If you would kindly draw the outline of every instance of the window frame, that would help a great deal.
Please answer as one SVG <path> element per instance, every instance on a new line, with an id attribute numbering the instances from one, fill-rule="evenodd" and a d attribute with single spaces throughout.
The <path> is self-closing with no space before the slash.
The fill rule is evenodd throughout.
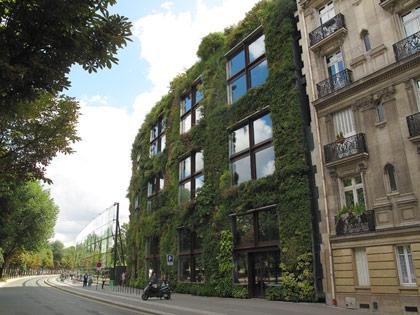
<path id="1" fill-rule="evenodd" d="M 389 194 L 398 193 L 398 188 L 396 172 L 394 164 L 388 163 L 384 166 L 384 170 L 386 181 L 386 185 L 387 191 Z M 393 182 L 392 184 L 390 173 L 391 170 L 392 172 Z M 395 189 L 392 188 L 394 188 L 395 186 Z"/>
<path id="2" fill-rule="evenodd" d="M 272 135 L 270 139 L 266 139 L 256 144 L 255 145 L 254 122 L 263 117 L 269 115 L 272 122 L 271 112 L 267 110 L 259 113 L 250 117 L 244 121 L 240 123 L 229 129 L 229 156 L 230 170 L 232 174 L 232 185 L 241 185 L 239 184 L 235 184 L 234 179 L 234 175 L 232 171 L 232 164 L 237 161 L 249 156 L 250 160 L 251 174 L 251 180 L 257 180 L 257 170 L 256 153 L 257 153 L 273 146 L 274 151 L 273 136 L 273 124 L 271 125 L 272 131 Z M 248 127 L 248 140 L 249 146 L 246 148 L 232 154 L 230 151 L 231 142 L 231 138 L 234 132 L 246 126 Z M 261 177 L 260 178 L 272 175 L 272 174 Z M 274 159 L 275 161 L 275 154 Z"/>
<path id="3" fill-rule="evenodd" d="M 182 95 L 180 105 L 180 134 L 182 135 L 188 133 L 194 126 L 198 125 L 203 117 L 203 108 L 202 101 L 204 97 L 204 93 L 198 88 L 204 83 L 200 80 L 194 84 L 189 92 Z M 191 115 L 191 125 L 189 129 L 185 131 L 182 130 L 182 123 L 188 115 Z M 182 113 L 182 105 L 185 100 L 189 96 L 191 99 L 191 107 L 187 112 Z M 201 91 L 202 95 L 201 99 L 197 101 L 197 91 Z M 197 120 L 197 111 L 201 111 L 201 118 Z"/>
<path id="4" fill-rule="evenodd" d="M 195 199 L 197 191 L 196 190 L 196 181 L 199 177 L 204 176 L 204 155 L 202 150 L 196 150 L 198 151 L 193 151 L 188 155 L 181 158 L 178 164 L 179 175 L 178 176 L 179 181 L 178 190 L 178 204 L 181 205 L 190 202 Z M 189 200 L 185 201 L 181 201 L 181 186 L 189 182 L 190 184 L 190 196 Z M 181 179 L 181 163 L 187 159 L 190 158 L 190 174 Z M 203 157 L 203 166 L 200 170 L 196 170 L 196 159 L 197 153 L 201 153 Z"/>
<path id="5" fill-rule="evenodd" d="M 368 287 L 371 285 L 370 281 L 369 266 L 367 256 L 366 248 L 365 247 L 361 247 L 359 248 L 354 248 L 354 258 L 356 269 L 357 278 L 357 282 L 358 286 L 364 287 Z M 363 253 L 362 256 L 363 261 L 362 264 L 359 264 L 358 256 L 357 252 Z M 364 279 L 360 276 L 364 273 L 365 273 L 367 277 L 368 278 Z M 362 283 L 360 282 L 366 279 L 366 283 Z M 366 268 L 363 271 L 362 268 Z"/>
<path id="6" fill-rule="evenodd" d="M 178 259 L 178 281 L 186 283 L 200 283 L 204 282 L 204 271 L 201 281 L 197 281 L 196 267 L 197 263 L 197 259 L 201 259 L 202 254 L 203 252 L 202 247 L 199 247 L 200 242 L 198 241 L 198 237 L 196 231 L 192 229 L 185 227 L 178 227 L 178 240 L 177 244 L 178 250 L 178 257 L 189 258 L 190 274 L 190 280 L 180 280 L 181 276 L 181 264 L 180 266 L 181 259 Z M 181 233 L 185 232 L 189 235 L 190 244 L 190 248 L 186 250 L 181 251 Z"/>
<path id="7" fill-rule="evenodd" d="M 366 192 L 363 175 L 361 172 L 360 174 L 347 176 L 342 178 L 340 178 L 340 188 L 341 202 L 342 206 L 348 205 L 347 204 L 346 197 L 345 193 L 348 191 L 352 191 L 354 204 L 356 205 L 359 204 L 357 190 L 361 188 L 363 189 L 364 205 L 367 208 Z M 352 182 L 352 185 L 346 187 L 344 184 L 344 180 L 350 178 Z M 361 183 L 356 183 L 356 177 L 358 177 L 359 175 L 361 179 Z"/>
<path id="8" fill-rule="evenodd" d="M 166 147 L 166 139 L 165 135 L 166 125 L 166 121 L 165 116 L 164 118 L 162 114 L 157 120 L 156 123 L 152 125 L 152 127 L 150 131 L 150 140 L 149 157 L 152 158 L 162 152 Z M 157 145 L 157 152 L 153 154 L 152 148 L 154 143 L 158 144 Z M 153 131 L 156 127 L 158 131 L 157 135 L 153 137 Z"/>
<path id="9" fill-rule="evenodd" d="M 267 79 L 269 75 L 269 69 L 266 51 L 265 38 L 265 34 L 262 28 L 263 27 L 259 27 L 245 39 L 225 55 L 227 59 L 226 68 L 227 92 L 228 100 L 228 104 L 231 105 L 235 103 L 238 99 L 234 101 L 230 87 L 232 83 L 244 75 L 246 83 L 246 90 L 245 94 L 240 97 L 245 96 L 248 91 L 253 88 L 258 86 L 251 87 L 251 71 L 265 61 L 267 61 Z M 264 53 L 259 56 L 254 60 L 250 61 L 249 47 L 255 42 L 264 35 Z M 229 66 L 229 62 L 243 50 L 245 57 L 244 59 L 245 63 L 243 68 L 230 76 Z"/>
<path id="10" fill-rule="evenodd" d="M 153 183 L 149 180 L 147 183 L 147 188 L 146 192 L 147 202 L 146 207 L 148 215 L 149 214 L 153 212 L 154 210 L 152 206 L 153 200 L 155 200 L 160 195 L 164 188 L 164 176 L 161 172 L 160 174 L 153 176 L 151 179 L 156 182 L 156 189 L 154 192 L 152 187 L 152 193 L 149 194 L 149 188 L 151 184 L 153 188 Z M 163 181 L 163 187 L 161 184 L 161 178 Z"/>
<path id="11" fill-rule="evenodd" d="M 395 253 L 397 262 L 399 279 L 400 281 L 400 285 L 410 287 L 417 286 L 416 279 L 416 269 L 414 265 L 414 262 L 412 258 L 412 253 L 410 245 L 406 244 L 403 244 L 395 246 Z M 403 254 L 405 262 L 407 275 L 409 282 L 403 282 L 402 269 L 400 268 L 402 268 L 399 257 L 400 255 L 398 251 L 399 246 L 403 248 Z M 415 270 L 411 270 L 411 265 L 413 266 Z M 408 254 L 407 248 L 409 249 L 409 253 Z M 411 264 L 410 263 L 410 255 L 411 257 Z"/>

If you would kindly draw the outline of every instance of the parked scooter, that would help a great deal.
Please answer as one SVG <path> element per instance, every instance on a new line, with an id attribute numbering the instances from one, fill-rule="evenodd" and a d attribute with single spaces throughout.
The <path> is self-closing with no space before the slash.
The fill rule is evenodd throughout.
<path id="1" fill-rule="evenodd" d="M 144 290 L 142 296 L 141 296 L 143 300 L 147 300 L 150 297 L 157 297 L 161 299 L 163 298 L 167 300 L 171 299 L 171 294 L 169 284 L 165 282 L 162 283 L 160 287 L 154 287 L 152 283 L 150 281 Z"/>

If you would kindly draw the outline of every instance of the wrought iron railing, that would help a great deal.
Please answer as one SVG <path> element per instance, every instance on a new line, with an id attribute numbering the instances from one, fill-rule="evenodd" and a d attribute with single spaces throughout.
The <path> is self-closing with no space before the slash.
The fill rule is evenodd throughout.
<path id="1" fill-rule="evenodd" d="M 328 144 L 324 146 L 324 152 L 326 163 L 337 161 L 341 159 L 361 153 L 367 153 L 367 147 L 365 139 L 365 135 L 362 133 L 361 133 L 345 138 L 336 140 L 336 142 Z"/>
<path id="2" fill-rule="evenodd" d="M 352 82 L 352 71 L 347 69 L 346 69 L 342 71 L 341 71 L 325 80 L 317 84 L 317 87 L 318 95 L 320 98 L 332 93 L 342 88 L 351 84 Z"/>
<path id="3" fill-rule="evenodd" d="M 311 46 L 315 45 L 316 44 L 325 38 L 326 38 L 337 31 L 338 30 L 345 27 L 344 16 L 341 14 L 339 14 L 327 21 L 323 24 L 311 32 L 309 33 L 310 45 Z"/>
<path id="4" fill-rule="evenodd" d="M 420 112 L 414 114 L 406 117 L 409 131 L 410 137 L 420 136 Z"/>
<path id="5" fill-rule="evenodd" d="M 397 62 L 398 61 L 399 61 L 410 56 L 415 54 L 420 51 L 420 31 L 394 44 L 393 47 Z"/>
<path id="6" fill-rule="evenodd" d="M 364 233 L 371 232 L 375 231 L 375 216 L 373 210 L 368 210 L 360 215 L 356 215 L 351 213 L 346 215 L 346 217 L 336 218 L 336 235 L 340 236 L 344 235 Z"/>

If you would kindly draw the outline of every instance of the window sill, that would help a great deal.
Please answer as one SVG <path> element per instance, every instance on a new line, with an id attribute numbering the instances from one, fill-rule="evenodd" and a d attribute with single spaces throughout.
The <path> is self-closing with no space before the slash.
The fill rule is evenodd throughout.
<path id="1" fill-rule="evenodd" d="M 369 286 L 355 286 L 356 291 L 357 290 L 364 291 L 370 291 L 371 289 L 371 287 Z"/>
<path id="2" fill-rule="evenodd" d="M 385 119 L 384 121 L 378 122 L 375 123 L 375 127 L 380 128 L 386 127 L 385 126 L 387 122 Z"/>
<path id="3" fill-rule="evenodd" d="M 399 290 L 402 291 L 418 291 L 419 289 L 417 285 L 418 284 L 409 284 L 405 285 L 400 285 Z"/>

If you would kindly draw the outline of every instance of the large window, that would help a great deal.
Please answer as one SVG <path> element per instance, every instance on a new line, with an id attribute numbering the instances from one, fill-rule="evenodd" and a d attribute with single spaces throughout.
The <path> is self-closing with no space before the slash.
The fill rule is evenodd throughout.
<path id="1" fill-rule="evenodd" d="M 244 42 L 240 49 L 231 55 L 228 60 L 227 65 L 228 103 L 232 104 L 242 96 L 246 94 L 247 90 L 260 85 L 265 82 L 268 76 L 268 66 L 265 53 L 265 35 L 260 33 L 256 38 L 252 36 L 253 40 Z"/>
<path id="2" fill-rule="evenodd" d="M 350 108 L 337 112 L 333 114 L 333 119 L 335 135 L 341 135 L 346 138 L 352 136 L 356 134 L 356 130 L 354 121 L 353 110 Z"/>
<path id="3" fill-rule="evenodd" d="M 179 203 L 181 204 L 189 201 L 195 198 L 198 191 L 204 184 L 204 176 L 203 171 L 204 165 L 203 154 L 200 150 L 191 154 L 191 155 L 184 159 L 179 163 Z"/>
<path id="4" fill-rule="evenodd" d="M 159 175 L 154 177 L 148 182 L 147 191 L 147 213 L 151 214 L 150 213 L 155 210 L 159 207 L 159 198 L 158 194 L 163 190 L 164 186 L 164 179 L 162 174 Z"/>
<path id="5" fill-rule="evenodd" d="M 405 14 L 401 17 L 405 32 L 407 37 L 412 35 L 420 31 L 420 7 L 418 7 L 414 9 Z"/>
<path id="6" fill-rule="evenodd" d="M 180 228 L 178 231 L 178 275 L 180 281 L 193 282 L 204 282 L 204 271 L 202 259 L 201 240 L 194 231 L 186 228 Z"/>
<path id="7" fill-rule="evenodd" d="M 231 171 L 233 178 L 233 184 L 236 185 L 252 179 L 256 179 L 273 174 L 275 168 L 274 164 L 275 160 L 274 150 L 272 142 L 272 126 L 271 115 L 268 113 L 260 117 L 250 121 L 245 125 L 233 130 L 230 134 L 229 142 L 230 154 L 230 161 Z"/>
<path id="8" fill-rule="evenodd" d="M 409 245 L 402 246 L 396 246 L 396 253 L 399 273 L 400 281 L 402 285 L 412 286 L 416 286 L 416 281 L 415 270 L 412 257 L 411 249 Z"/>
<path id="9" fill-rule="evenodd" d="M 342 179 L 342 196 L 343 204 L 348 206 L 356 204 L 360 204 L 365 205 L 364 187 L 361 175 L 353 177 L 347 177 Z"/>
<path id="10" fill-rule="evenodd" d="M 335 11 L 333 2 L 331 1 L 324 6 L 319 9 L 318 11 L 321 24 L 324 24 L 335 16 Z"/>
<path id="11" fill-rule="evenodd" d="M 151 129 L 150 138 L 150 157 L 152 157 L 163 151 L 165 148 L 166 141 L 164 132 L 165 130 L 165 120 L 162 116 Z"/>
<path id="12" fill-rule="evenodd" d="M 192 88 L 191 92 L 183 97 L 180 104 L 180 116 L 181 120 L 180 125 L 180 133 L 183 134 L 189 131 L 191 127 L 197 125 L 203 116 L 202 112 L 203 108 L 199 105 L 203 97 L 203 93 L 201 88 L 201 84 L 197 84 Z"/>
<path id="13" fill-rule="evenodd" d="M 259 210 L 258 209 L 247 213 L 233 216 L 232 219 L 235 246 L 237 247 L 246 246 L 244 247 L 263 245 L 265 243 L 279 240 L 279 229 L 278 214 L 275 208 L 271 208 L 267 209 Z"/>
<path id="14" fill-rule="evenodd" d="M 146 263 L 146 268 L 147 276 L 150 277 L 153 271 L 155 271 L 159 277 L 160 271 L 160 264 L 159 260 L 160 246 L 159 238 L 157 237 L 150 237 L 146 239 L 146 253 L 145 257 Z"/>

